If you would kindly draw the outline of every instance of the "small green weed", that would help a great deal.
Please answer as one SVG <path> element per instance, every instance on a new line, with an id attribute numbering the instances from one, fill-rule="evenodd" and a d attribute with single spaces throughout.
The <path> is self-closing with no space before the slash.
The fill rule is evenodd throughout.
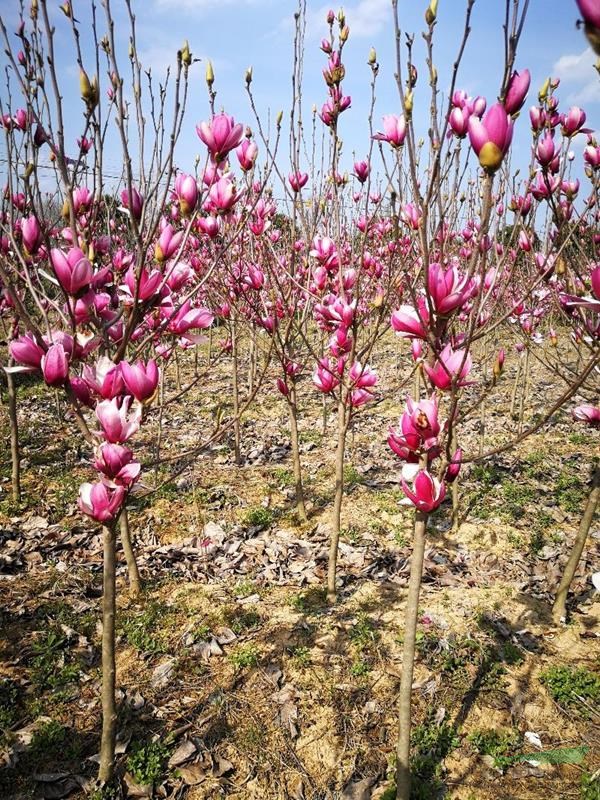
<path id="1" fill-rule="evenodd" d="M 243 523 L 248 526 L 253 527 L 260 527 L 264 528 L 270 526 L 273 522 L 275 518 L 274 512 L 270 509 L 261 506 L 248 509 L 243 518 Z"/>
<path id="2" fill-rule="evenodd" d="M 586 495 L 585 484 L 582 480 L 580 471 L 571 466 L 565 466 L 558 475 L 555 486 L 555 496 L 558 503 L 563 510 L 569 513 L 581 513 Z"/>
<path id="3" fill-rule="evenodd" d="M 361 657 L 356 657 L 352 662 L 350 669 L 350 673 L 355 677 L 363 677 L 368 674 L 371 670 L 371 666 L 367 660 Z"/>
<path id="4" fill-rule="evenodd" d="M 516 753 L 520 751 L 521 738 L 518 732 L 512 729 L 508 730 L 499 730 L 484 729 L 474 731 L 468 735 L 467 739 L 478 754 L 491 756 L 494 760 L 494 765 L 499 769 L 504 769 L 512 762 L 512 758 Z"/>
<path id="5" fill-rule="evenodd" d="M 237 670 L 257 666 L 259 659 L 259 652 L 257 646 L 250 644 L 236 647 L 228 656 L 229 661 Z"/>
<path id="6" fill-rule="evenodd" d="M 441 781 L 442 763 L 448 754 L 460 744 L 455 726 L 448 723 L 437 725 L 433 719 L 429 718 L 415 727 L 411 736 L 412 753 L 411 764 L 411 771 L 413 775 L 413 781 L 411 793 L 411 800 L 432 800 L 439 795 L 442 786 Z"/>
<path id="7" fill-rule="evenodd" d="M 244 608 L 235 607 L 224 609 L 222 615 L 223 620 L 237 635 L 257 627 L 261 624 L 262 618 L 256 609 L 252 607 Z"/>
<path id="8" fill-rule="evenodd" d="M 361 612 L 349 632 L 349 638 L 359 652 L 367 651 L 371 649 L 374 644 L 379 640 L 380 636 L 372 621 L 365 612 Z"/>
<path id="9" fill-rule="evenodd" d="M 600 776 L 597 772 L 593 775 L 589 775 L 588 773 L 583 773 L 581 779 L 581 791 L 580 800 L 600 800 Z"/>
<path id="10" fill-rule="evenodd" d="M 321 587 L 314 586 L 299 593 L 291 597 L 290 604 L 296 611 L 306 614 L 318 614 L 322 612 L 326 606 L 326 590 Z"/>
<path id="11" fill-rule="evenodd" d="M 32 644 L 32 657 L 30 663 L 30 677 L 33 684 L 40 690 L 50 690 L 54 691 L 61 690 L 69 685 L 77 682 L 80 675 L 80 666 L 72 657 L 68 649 L 68 640 L 58 627 L 51 627 L 44 635 Z"/>
<path id="12" fill-rule="evenodd" d="M 364 477 L 356 469 L 352 464 L 347 464 L 344 466 L 343 475 L 344 485 L 347 490 L 349 490 L 358 485 L 364 484 Z"/>
<path id="13" fill-rule="evenodd" d="M 547 689 L 553 699 L 560 705 L 566 708 L 576 709 L 584 717 L 588 717 L 590 712 L 586 709 L 585 704 L 595 705 L 600 702 L 600 675 L 582 667 L 574 669 L 567 666 L 551 666 L 540 675 L 540 681 Z"/>
<path id="14" fill-rule="evenodd" d="M 132 751 L 126 762 L 126 768 L 138 785 L 145 786 L 153 786 L 164 775 L 167 762 L 172 750 L 170 744 L 158 740 L 150 742 L 134 744 Z"/>
<path id="15" fill-rule="evenodd" d="M 140 613 L 127 613 L 120 621 L 120 628 L 128 643 L 143 653 L 155 655 L 167 652 L 168 648 L 169 628 L 174 614 L 174 610 L 161 601 L 150 601 Z"/>
<path id="16" fill-rule="evenodd" d="M 65 759 L 74 760 L 80 757 L 83 749 L 81 741 L 78 737 L 74 736 L 74 732 L 55 720 L 51 720 L 38 728 L 34 733 L 27 756 L 33 764 L 40 761 Z"/>
<path id="17" fill-rule="evenodd" d="M 292 650 L 291 656 L 294 662 L 297 667 L 304 668 L 309 666 L 311 662 L 311 654 L 309 648 L 305 646 L 297 646 Z"/>
<path id="18" fill-rule="evenodd" d="M 294 486 L 295 480 L 293 472 L 285 468 L 278 467 L 271 470 L 272 481 L 273 485 L 277 487 L 288 488 Z"/>

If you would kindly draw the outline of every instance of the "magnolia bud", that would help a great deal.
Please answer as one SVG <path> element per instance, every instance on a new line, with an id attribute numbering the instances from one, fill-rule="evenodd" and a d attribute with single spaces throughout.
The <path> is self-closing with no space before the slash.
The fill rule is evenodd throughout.
<path id="1" fill-rule="evenodd" d="M 245 80 L 247 87 L 251 84 L 253 76 L 253 69 L 251 66 L 247 68 L 245 75 Z"/>
<path id="2" fill-rule="evenodd" d="M 377 62 L 377 57 L 375 48 L 371 47 L 368 58 L 368 64 L 372 66 Z"/>
<path id="3" fill-rule="evenodd" d="M 192 55 L 190 51 L 188 40 L 185 40 L 181 52 L 181 59 L 183 64 L 187 67 L 191 66 L 192 60 Z"/>
<path id="4" fill-rule="evenodd" d="M 206 64 L 205 76 L 206 82 L 209 88 L 212 88 L 214 81 L 214 73 L 212 64 L 210 60 Z"/>
<path id="5" fill-rule="evenodd" d="M 79 78 L 80 86 L 80 93 L 83 100 L 88 104 L 92 98 L 93 94 L 93 90 L 89 78 L 87 74 L 83 68 L 80 68 L 80 74 Z"/>
<path id="6" fill-rule="evenodd" d="M 349 36 L 350 30 L 349 32 L 349 28 L 346 24 L 341 30 L 339 36 L 340 42 L 345 43 L 347 40 Z"/>
<path id="7" fill-rule="evenodd" d="M 430 4 L 426 11 L 425 16 L 425 20 L 428 25 L 432 25 L 435 21 L 437 16 L 438 0 L 430 0 Z"/>
<path id="8" fill-rule="evenodd" d="M 278 128 L 281 124 L 283 116 L 283 111 L 279 111 L 276 118 L 276 124 Z"/>
<path id="9" fill-rule="evenodd" d="M 540 89 L 538 95 L 539 102 L 542 103 L 547 97 L 548 92 L 550 85 L 550 78 L 547 78 Z"/>
<path id="10" fill-rule="evenodd" d="M 408 91 L 405 95 L 404 107 L 407 117 L 410 118 L 412 114 L 413 108 L 413 91 Z"/>

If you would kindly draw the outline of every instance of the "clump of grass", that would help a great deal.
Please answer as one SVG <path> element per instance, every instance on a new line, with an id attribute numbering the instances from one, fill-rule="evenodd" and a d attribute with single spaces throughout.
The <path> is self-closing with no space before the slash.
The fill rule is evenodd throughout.
<path id="1" fill-rule="evenodd" d="M 228 654 L 228 661 L 238 670 L 257 666 L 259 661 L 259 652 L 257 647 L 252 644 L 248 644 L 237 647 Z"/>
<path id="2" fill-rule="evenodd" d="M 411 771 L 413 778 L 411 789 L 411 800 L 428 800 L 432 800 L 438 797 L 443 787 L 441 782 L 442 768 L 442 762 L 450 752 L 460 744 L 455 726 L 448 723 L 437 724 L 433 718 L 427 718 L 422 724 L 415 726 L 411 735 L 412 756 L 411 761 Z"/>
<path id="3" fill-rule="evenodd" d="M 496 768 L 503 770 L 512 763 L 514 755 L 520 751 L 521 739 L 519 733 L 513 729 L 505 730 L 480 729 L 475 731 L 468 735 L 467 739 L 478 754 L 492 757 Z"/>
<path id="4" fill-rule="evenodd" d="M 594 706 L 600 702 L 600 675 L 583 667 L 575 668 L 559 665 L 553 665 L 540 674 L 540 681 L 547 689 L 551 696 L 557 703 L 565 708 L 576 709 L 584 717 L 588 717 L 590 713 L 585 704 Z"/>
<path id="5" fill-rule="evenodd" d="M 243 518 L 243 523 L 250 527 L 259 527 L 264 528 L 269 526 L 273 523 L 275 516 L 272 510 L 260 506 L 248 509 Z"/>
<path id="6" fill-rule="evenodd" d="M 158 740 L 144 743 L 134 743 L 131 753 L 126 762 L 126 767 L 136 783 L 141 786 L 154 786 L 165 773 L 166 765 L 172 751 L 170 743 Z"/>
<path id="7" fill-rule="evenodd" d="M 348 490 L 358 485 L 364 484 L 364 477 L 356 469 L 352 464 L 346 464 L 343 471 L 344 485 Z"/>
<path id="8" fill-rule="evenodd" d="M 127 613 L 121 618 L 119 627 L 127 642 L 141 652 L 156 655 L 168 652 L 169 643 L 170 624 L 173 620 L 174 610 L 161 601 L 150 601 L 141 612 Z"/>

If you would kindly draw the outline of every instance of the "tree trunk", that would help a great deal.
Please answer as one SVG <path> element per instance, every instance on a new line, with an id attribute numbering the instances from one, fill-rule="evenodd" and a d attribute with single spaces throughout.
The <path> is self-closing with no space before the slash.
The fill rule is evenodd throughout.
<path id="1" fill-rule="evenodd" d="M 338 405 L 338 437 L 335 467 L 335 493 L 332 524 L 333 528 L 330 543 L 328 564 L 327 587 L 327 600 L 332 604 L 336 599 L 336 577 L 338 548 L 341 525 L 341 510 L 343 498 L 344 482 L 344 465 L 346 436 L 348 425 L 348 411 L 341 399 Z"/>
<path id="2" fill-rule="evenodd" d="M 102 666 L 102 688 L 101 692 L 102 710 L 102 725 L 99 776 L 101 783 L 108 783 L 113 777 L 116 734 L 116 709 L 115 686 L 116 681 L 115 650 L 116 573 L 116 545 L 115 522 L 103 528 L 104 561 L 103 566 L 103 591 Z"/>
<path id="3" fill-rule="evenodd" d="M 232 320 L 231 326 L 232 346 L 232 380 L 233 402 L 234 426 L 234 450 L 235 464 L 240 466 L 241 460 L 241 441 L 239 411 L 239 394 L 238 371 L 238 346 L 236 326 L 234 317 Z"/>
<path id="4" fill-rule="evenodd" d="M 414 538 L 406 610 L 401 683 L 398 701 L 399 707 L 399 731 L 396 752 L 396 800 L 410 800 L 410 744 L 411 722 L 411 702 L 415 649 L 415 643 L 420 591 L 424 559 L 425 537 L 428 515 L 416 510 L 415 515 Z"/>
<path id="5" fill-rule="evenodd" d="M 301 467 L 297 421 L 296 394 L 294 386 L 290 391 L 289 409 L 290 419 L 290 433 L 292 457 L 294 477 L 296 510 L 299 517 L 303 522 L 307 520 L 307 515 L 305 506 Z"/>
<path id="6" fill-rule="evenodd" d="M 20 458 L 19 435 L 17 409 L 17 391 L 14 379 L 12 374 L 6 372 L 7 385 L 10 438 L 11 460 L 12 468 L 11 472 L 12 484 L 12 497 L 15 504 L 20 504 L 21 500 L 20 465 Z"/>
<path id="7" fill-rule="evenodd" d="M 133 598 L 138 598 L 141 593 L 141 579 L 132 543 L 127 509 L 123 508 L 120 517 L 120 525 L 121 541 L 127 565 L 130 593 Z"/>
<path id="8" fill-rule="evenodd" d="M 566 620 L 566 602 L 569 589 L 583 552 L 596 509 L 600 501 L 600 466 L 594 470 L 592 486 L 580 524 L 572 551 L 564 570 L 563 575 L 555 599 L 552 611 L 554 621 L 557 625 Z"/>

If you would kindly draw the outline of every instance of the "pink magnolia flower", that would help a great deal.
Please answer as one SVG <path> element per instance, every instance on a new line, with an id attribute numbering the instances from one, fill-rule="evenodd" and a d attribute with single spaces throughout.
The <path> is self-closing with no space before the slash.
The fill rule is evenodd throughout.
<path id="1" fill-rule="evenodd" d="M 118 514 L 122 506 L 125 497 L 126 491 L 123 486 L 119 486 L 112 488 L 101 482 L 85 483 L 80 487 L 78 502 L 79 507 L 82 512 L 96 521 L 103 523 L 113 521 Z"/>
<path id="2" fill-rule="evenodd" d="M 569 109 L 568 113 L 561 116 L 561 122 L 562 126 L 561 131 L 564 136 L 570 138 L 581 132 L 588 132 L 582 128 L 586 120 L 586 112 L 577 106 L 574 106 Z"/>
<path id="3" fill-rule="evenodd" d="M 75 247 L 70 250 L 66 256 L 61 250 L 55 248 L 51 250 L 50 259 L 56 276 L 61 286 L 66 293 L 72 296 L 76 296 L 83 293 L 88 289 L 93 276 L 92 266 L 81 249 Z"/>
<path id="4" fill-rule="evenodd" d="M 398 117 L 398 115 L 383 115 L 383 132 L 377 132 L 372 139 L 388 142 L 393 148 L 398 148 L 403 145 L 406 135 L 406 123 L 404 115 Z"/>
<path id="5" fill-rule="evenodd" d="M 214 316 L 212 312 L 204 307 L 192 308 L 189 298 L 183 304 L 179 310 L 175 311 L 172 306 L 166 306 L 161 309 L 161 315 L 168 320 L 167 328 L 170 332 L 181 336 L 185 334 L 191 329 L 205 329 L 209 327 L 214 320 Z"/>
<path id="6" fill-rule="evenodd" d="M 512 116 L 520 110 L 524 103 L 530 85 L 531 77 L 529 70 L 527 69 L 520 73 L 517 71 L 513 72 L 510 78 L 504 102 L 504 106 L 507 113 Z"/>
<path id="7" fill-rule="evenodd" d="M 586 25 L 589 25 L 595 28 L 600 28 L 600 9 L 597 0 L 576 0 L 580 12 Z"/>
<path id="8" fill-rule="evenodd" d="M 349 375 L 352 385 L 360 389 L 370 389 L 375 386 L 378 380 L 377 374 L 367 365 L 363 366 L 356 360 L 352 365 L 350 369 Z"/>
<path id="9" fill-rule="evenodd" d="M 217 236 L 220 230 L 220 226 L 221 224 L 219 218 L 215 216 L 209 216 L 207 217 L 202 217 L 197 220 L 197 225 L 200 231 L 208 237 L 213 238 Z"/>
<path id="10" fill-rule="evenodd" d="M 93 193 L 86 187 L 78 187 L 73 192 L 73 210 L 77 216 L 84 213 L 89 210 L 93 202 Z"/>
<path id="11" fill-rule="evenodd" d="M 300 189 L 304 187 L 308 181 L 308 173 L 296 172 L 294 173 L 289 173 L 288 180 L 293 191 L 297 193 Z"/>
<path id="12" fill-rule="evenodd" d="M 578 421 L 581 421 L 594 426 L 600 426 L 600 407 L 589 404 L 581 404 L 573 409 L 572 414 L 573 418 Z"/>
<path id="13" fill-rule="evenodd" d="M 545 136 L 539 140 L 536 150 L 536 159 L 542 167 L 548 167 L 557 155 L 554 140 L 552 135 L 550 132 L 546 132 Z"/>
<path id="14" fill-rule="evenodd" d="M 136 189 L 132 187 L 131 190 L 131 205 L 129 201 L 129 193 L 127 189 L 121 190 L 121 200 L 124 207 L 129 210 L 130 213 L 138 222 L 141 218 L 144 199 Z"/>
<path id="15" fill-rule="evenodd" d="M 139 462 L 134 461 L 134 454 L 130 449 L 121 445 L 106 442 L 99 446 L 94 464 L 95 468 L 111 481 L 118 485 L 121 485 L 129 488 L 138 478 L 141 470 L 141 466 Z"/>
<path id="16" fill-rule="evenodd" d="M 179 204 L 180 209 L 182 214 L 187 215 L 191 214 L 196 207 L 198 196 L 198 187 L 195 178 L 191 175 L 179 173 L 175 181 L 174 192 Z"/>
<path id="17" fill-rule="evenodd" d="M 468 276 L 461 276 L 456 266 L 452 266 L 445 270 L 441 264 L 434 262 L 429 265 L 427 276 L 428 289 L 434 309 L 439 315 L 446 316 L 462 306 L 469 296 L 472 286 Z"/>
<path id="18" fill-rule="evenodd" d="M 82 373 L 82 378 L 90 389 L 97 395 L 104 399 L 112 400 L 124 393 L 124 383 L 121 371 L 120 365 L 116 365 L 111 359 L 106 356 L 101 356 L 96 362 L 94 366 L 88 365 L 84 365 Z"/>
<path id="19" fill-rule="evenodd" d="M 434 393 L 430 398 L 416 402 L 408 395 L 406 402 L 406 408 L 400 420 L 400 428 L 406 441 L 413 450 L 422 449 L 427 451 L 437 445 L 437 438 L 440 432 L 440 425 L 438 417 L 438 399 Z"/>
<path id="20" fill-rule="evenodd" d="M 597 264 L 591 271 L 590 276 L 592 292 L 596 299 L 600 301 L 600 264 Z"/>
<path id="21" fill-rule="evenodd" d="M 468 132 L 468 125 L 471 114 L 469 110 L 466 106 L 460 107 L 454 106 L 451 111 L 448 118 L 449 126 L 454 134 L 459 138 L 464 138 Z"/>
<path id="22" fill-rule="evenodd" d="M 403 477 L 402 482 L 402 488 L 408 500 L 420 511 L 424 513 L 430 513 L 436 509 L 444 500 L 446 493 L 445 485 L 438 480 L 425 470 L 420 470 L 415 477 L 411 489 Z"/>
<path id="23" fill-rule="evenodd" d="M 41 359 L 41 367 L 44 380 L 47 385 L 54 387 L 62 386 L 67 382 L 69 370 L 69 358 L 62 344 L 58 343 L 51 345 Z"/>
<path id="24" fill-rule="evenodd" d="M 245 139 L 244 139 L 236 150 L 236 155 L 241 168 L 245 172 L 251 171 L 254 166 L 258 153 L 258 148 L 255 142 Z"/>
<path id="25" fill-rule="evenodd" d="M 354 173 L 359 181 L 361 183 L 365 183 L 368 178 L 370 171 L 370 166 L 368 160 L 362 161 L 354 161 Z"/>
<path id="26" fill-rule="evenodd" d="M 462 449 L 458 447 L 452 458 L 452 462 L 448 466 L 445 473 L 444 478 L 444 482 L 453 482 L 457 478 L 460 471 L 462 460 Z"/>
<path id="27" fill-rule="evenodd" d="M 35 255 L 39 249 L 43 241 L 43 239 L 41 227 L 37 219 L 33 214 L 27 218 L 22 220 L 21 225 L 21 231 L 23 244 L 28 254 Z"/>
<path id="28" fill-rule="evenodd" d="M 143 302 L 154 296 L 157 292 L 163 280 L 163 276 L 161 272 L 156 269 L 149 272 L 145 267 L 143 267 L 139 278 L 139 284 L 138 299 Z M 136 277 L 136 273 L 133 265 L 131 265 L 125 274 L 124 283 L 121 287 L 132 299 L 136 296 L 136 284 L 138 284 Z"/>
<path id="29" fill-rule="evenodd" d="M 236 192 L 235 185 L 229 177 L 224 176 L 212 185 L 209 191 L 209 198 L 211 209 L 217 212 L 226 212 L 231 210 L 242 194 Z"/>
<path id="30" fill-rule="evenodd" d="M 317 389 L 324 393 L 329 393 L 339 386 L 339 379 L 337 374 L 335 374 L 336 367 L 332 365 L 328 358 L 322 358 L 319 361 L 313 377 L 313 382 Z"/>
<path id="31" fill-rule="evenodd" d="M 126 387 L 136 400 L 143 402 L 152 398 L 156 391 L 158 385 L 159 371 L 156 362 L 151 358 L 145 366 L 140 359 L 133 366 L 125 361 L 120 362 L 121 373 Z"/>
<path id="32" fill-rule="evenodd" d="M 101 401 L 96 407 L 96 415 L 100 423 L 105 438 L 108 442 L 119 444 L 128 440 L 139 428 L 141 420 L 142 409 L 139 404 L 129 419 L 128 414 L 131 403 L 131 397 L 125 397 L 121 404 L 115 399 Z"/>
<path id="33" fill-rule="evenodd" d="M 479 120 L 476 116 L 472 115 L 469 120 L 469 137 L 471 145 L 479 159 L 480 165 L 489 172 L 494 172 L 500 167 L 501 163 L 511 144 L 513 131 L 513 123 L 502 104 L 497 103 L 488 110 L 483 120 Z"/>
<path id="34" fill-rule="evenodd" d="M 155 247 L 155 257 L 157 261 L 162 262 L 167 260 L 175 255 L 181 244 L 184 235 L 183 230 L 175 233 L 171 224 L 167 223 L 162 229 L 157 243 Z"/>
<path id="35" fill-rule="evenodd" d="M 216 162 L 223 161 L 231 150 L 237 147 L 241 142 L 243 135 L 243 126 L 239 123 L 236 124 L 234 118 L 224 113 L 222 113 L 214 116 L 211 122 L 203 122 L 196 126 L 196 131 L 199 137 L 207 147 L 212 157 Z"/>
<path id="36" fill-rule="evenodd" d="M 36 341 L 32 333 L 27 333 L 9 343 L 9 351 L 15 361 L 23 365 L 32 369 L 40 369 L 41 365 L 41 361 L 44 356 L 45 351 Z"/>
<path id="37" fill-rule="evenodd" d="M 429 320 L 429 315 L 424 301 L 421 297 L 418 302 L 418 310 L 409 305 L 402 305 L 398 310 L 393 312 L 391 318 L 391 324 L 393 329 L 400 337 L 412 339 L 412 338 L 427 339 L 428 333 L 427 327 Z"/>
<path id="38" fill-rule="evenodd" d="M 472 367 L 472 360 L 470 355 L 463 350 L 458 350 L 454 351 L 451 345 L 447 344 L 441 352 L 433 367 L 431 367 L 427 364 L 422 365 L 433 385 L 437 388 L 444 391 L 450 390 L 454 384 L 457 388 L 467 385 L 466 379 L 470 372 Z"/>
<path id="39" fill-rule="evenodd" d="M 421 224 L 422 213 L 418 206 L 412 203 L 406 203 L 401 206 L 400 217 L 404 223 L 408 225 L 413 230 L 418 230 Z"/>

